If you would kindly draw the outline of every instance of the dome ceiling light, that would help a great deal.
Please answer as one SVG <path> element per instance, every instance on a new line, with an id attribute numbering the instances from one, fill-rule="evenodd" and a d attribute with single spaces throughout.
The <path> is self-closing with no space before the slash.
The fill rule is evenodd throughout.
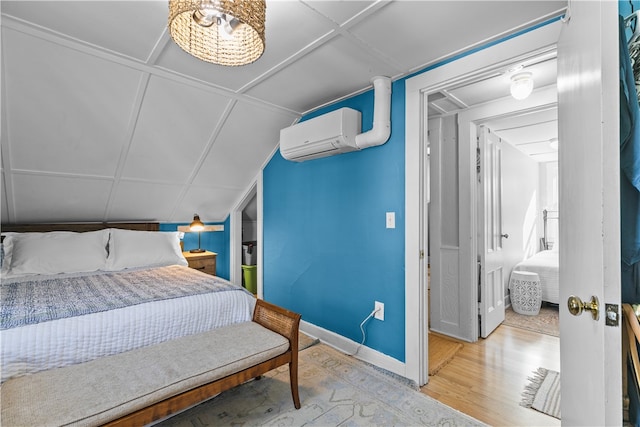
<path id="1" fill-rule="evenodd" d="M 511 76 L 511 81 L 510 90 L 511 94 L 515 99 L 520 100 L 526 99 L 532 92 L 534 87 L 534 83 L 531 72 L 520 72 Z"/>

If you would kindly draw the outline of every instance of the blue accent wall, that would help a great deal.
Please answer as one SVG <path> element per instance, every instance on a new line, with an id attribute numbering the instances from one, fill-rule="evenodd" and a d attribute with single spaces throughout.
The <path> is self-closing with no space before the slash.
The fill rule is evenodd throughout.
<path id="1" fill-rule="evenodd" d="M 303 314 L 303 320 L 359 342 L 363 341 L 360 324 L 373 310 L 375 300 L 385 303 L 385 318 L 383 322 L 372 319 L 366 325 L 366 345 L 404 362 L 405 304 L 404 275 L 404 196 L 405 86 L 403 80 L 392 84 L 391 135 L 386 144 L 356 152 L 298 163 L 285 160 L 277 152 L 264 170 L 263 182 L 264 299 Z M 362 112 L 362 133 L 372 128 L 374 95 L 371 90 L 362 94 L 308 115 L 306 119 L 343 107 L 349 107 Z M 386 229 L 385 212 L 396 212 L 396 229 Z"/>
<path id="2" fill-rule="evenodd" d="M 640 1 L 636 0 L 621 0 L 618 2 L 619 8 L 619 14 L 624 17 L 626 17 L 635 11 L 638 11 L 640 6 Z"/>
<path id="3" fill-rule="evenodd" d="M 356 152 L 299 163 L 286 161 L 277 152 L 263 171 L 263 234 L 264 240 L 263 287 L 265 299 L 300 313 L 304 320 L 359 343 L 363 338 L 359 325 L 373 310 L 375 300 L 385 303 L 385 318 L 383 322 L 371 319 L 365 326 L 366 346 L 404 362 L 405 358 L 405 238 L 405 78 L 392 84 L 391 136 L 386 144 Z M 372 128 L 373 90 L 308 114 L 302 121 L 343 107 L 349 107 L 362 112 L 362 133 Z M 558 17 L 515 34 L 450 58 L 407 77 L 411 77 L 553 22 L 558 21 Z M 396 229 L 385 229 L 385 212 L 396 212 Z"/>
<path id="4" fill-rule="evenodd" d="M 200 239 L 200 247 L 209 251 L 217 253 L 216 262 L 216 275 L 229 280 L 230 276 L 230 234 L 229 230 L 230 220 L 228 217 L 224 223 L 204 223 L 207 225 L 224 225 L 224 231 L 210 232 L 202 232 Z M 183 243 L 185 251 L 198 248 L 198 233 L 194 232 L 189 232 L 184 235 Z M 188 226 L 189 222 L 184 223 L 161 223 L 159 226 L 160 231 L 177 231 L 178 226 Z"/>

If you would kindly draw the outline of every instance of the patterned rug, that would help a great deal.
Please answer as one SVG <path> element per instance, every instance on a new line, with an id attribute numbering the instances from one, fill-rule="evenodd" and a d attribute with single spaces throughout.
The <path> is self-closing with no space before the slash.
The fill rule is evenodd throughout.
<path id="1" fill-rule="evenodd" d="M 294 409 L 289 383 L 288 366 L 281 367 L 266 374 L 261 380 L 248 382 L 159 424 L 166 427 L 171 426 L 261 426 L 335 426 L 339 425 L 362 426 L 480 426 L 484 424 L 433 399 L 412 389 L 368 365 L 344 354 L 324 344 L 317 344 L 299 353 L 299 390 L 302 407 L 298 410 Z"/>
<path id="2" fill-rule="evenodd" d="M 530 383 L 525 388 L 521 405 L 522 406 L 534 409 L 545 414 L 559 419 L 561 418 L 560 401 L 560 374 L 555 371 L 542 368 L 538 368 L 529 379 Z"/>
<path id="3" fill-rule="evenodd" d="M 509 306 L 505 311 L 505 320 L 502 324 L 509 326 L 554 336 L 559 337 L 559 312 L 558 305 L 543 303 L 540 312 L 537 316 L 522 315 L 515 312 Z"/>

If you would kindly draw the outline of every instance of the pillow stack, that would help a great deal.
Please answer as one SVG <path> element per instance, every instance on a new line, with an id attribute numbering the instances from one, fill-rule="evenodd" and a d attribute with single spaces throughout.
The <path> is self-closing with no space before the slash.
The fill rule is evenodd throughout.
<path id="1" fill-rule="evenodd" d="M 50 275 L 57 274 L 102 271 L 117 271 L 137 267 L 150 267 L 170 265 L 188 265 L 180 249 L 179 232 L 156 232 L 115 229 L 107 229 L 99 231 L 82 232 L 14 233 L 4 233 L 2 266 L 1 270 L 3 279 L 32 275 Z"/>

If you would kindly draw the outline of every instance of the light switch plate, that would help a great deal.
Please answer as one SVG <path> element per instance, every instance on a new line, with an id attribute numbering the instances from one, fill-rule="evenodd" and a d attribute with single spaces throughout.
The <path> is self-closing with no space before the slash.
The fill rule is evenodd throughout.
<path id="1" fill-rule="evenodd" d="M 395 212 L 386 212 L 386 228 L 391 228 L 391 229 L 395 228 Z"/>

